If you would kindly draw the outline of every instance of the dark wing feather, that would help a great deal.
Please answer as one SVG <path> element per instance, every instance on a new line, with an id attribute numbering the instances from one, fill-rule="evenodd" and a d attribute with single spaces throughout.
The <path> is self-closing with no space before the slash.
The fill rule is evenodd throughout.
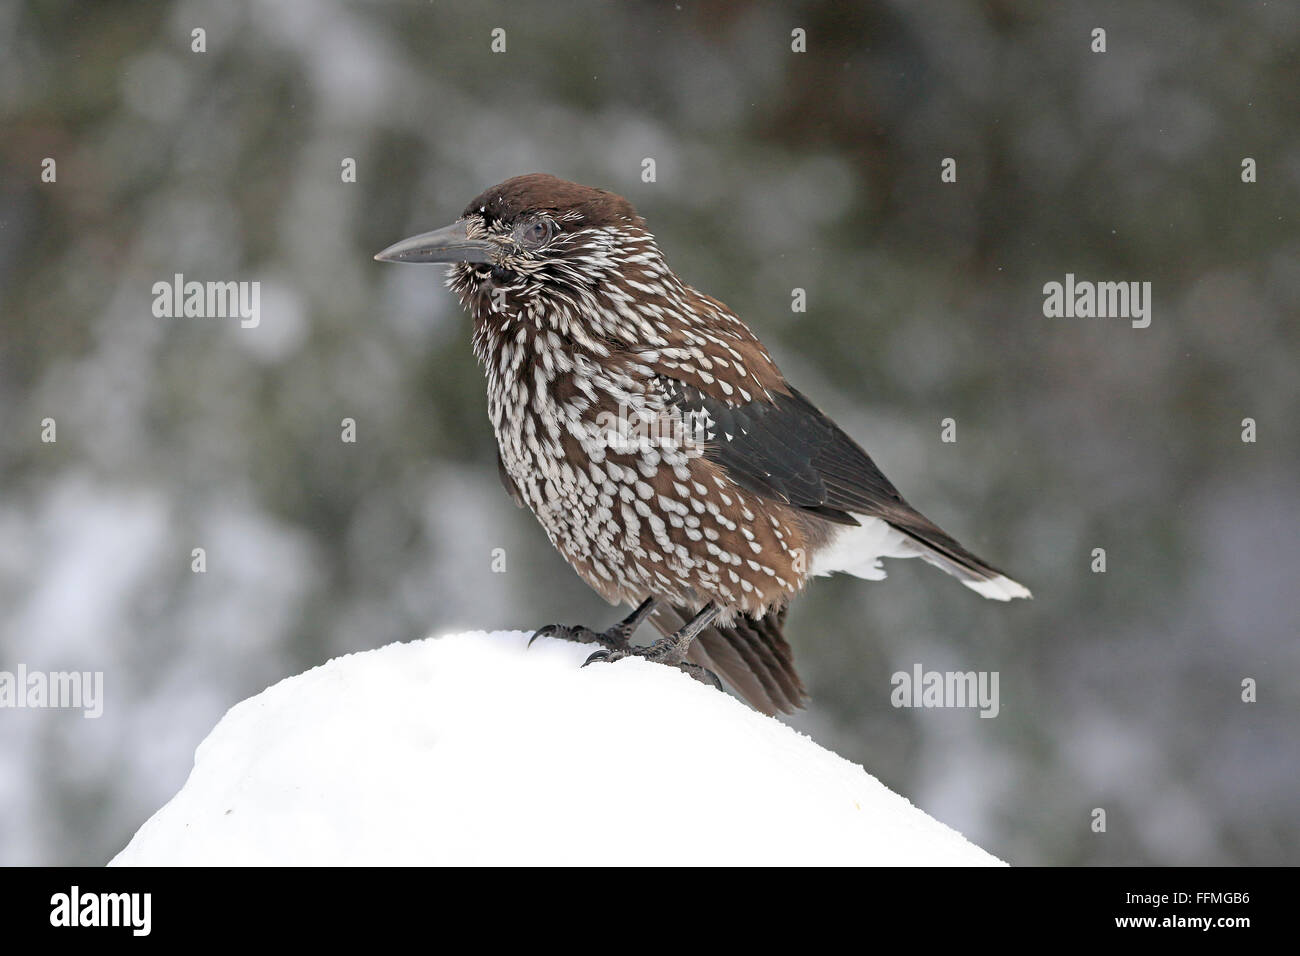
<path id="1" fill-rule="evenodd" d="M 708 432 L 705 456 L 723 467 L 735 482 L 758 494 L 817 513 L 834 522 L 857 524 L 851 513 L 875 515 L 887 508 L 907 507 L 897 491 L 871 460 L 864 450 L 794 388 L 788 394 L 774 393 L 770 402 L 762 398 L 735 405 L 679 383 L 669 390 L 680 410 L 702 419 Z"/>
<path id="2" fill-rule="evenodd" d="M 693 414 L 709 429 L 704 456 L 721 466 L 736 483 L 749 490 L 841 524 L 859 524 L 853 515 L 881 518 L 923 545 L 932 559 L 963 578 L 963 571 L 985 579 L 1002 573 L 963 548 L 958 542 L 908 504 L 861 447 L 803 395 L 793 388 L 742 404 L 735 404 L 675 381 L 666 390 L 682 414 Z"/>

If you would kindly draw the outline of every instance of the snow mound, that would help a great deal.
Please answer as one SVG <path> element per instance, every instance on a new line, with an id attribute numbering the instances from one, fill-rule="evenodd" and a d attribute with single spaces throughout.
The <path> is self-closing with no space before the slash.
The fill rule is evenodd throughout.
<path id="1" fill-rule="evenodd" d="M 747 864 L 996 865 L 999 861 L 891 792 L 864 771 L 781 723 L 675 670 L 636 659 L 578 668 L 592 648 L 544 639 L 526 651 L 524 633 L 454 634 L 342 657 L 278 684 L 232 708 L 197 750 L 194 769 L 181 791 L 140 829 L 113 865 L 360 864 Z"/>

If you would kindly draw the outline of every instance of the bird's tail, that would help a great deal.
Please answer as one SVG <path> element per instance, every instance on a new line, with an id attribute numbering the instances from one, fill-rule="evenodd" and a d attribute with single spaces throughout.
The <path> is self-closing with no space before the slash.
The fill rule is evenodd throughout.
<path id="1" fill-rule="evenodd" d="M 1007 601 L 1016 598 L 1031 598 L 1030 590 L 967 550 L 954 539 L 923 516 L 914 512 L 914 517 L 893 523 L 893 527 L 905 536 L 905 547 L 915 550 L 917 556 L 955 577 L 968 587 L 989 599 Z"/>
<path id="2" fill-rule="evenodd" d="M 692 643 L 688 659 L 712 671 L 728 683 L 754 708 L 766 714 L 792 713 L 804 706 L 808 698 L 803 684 L 794 667 L 792 652 L 782 633 L 786 609 L 781 608 L 759 619 L 748 615 L 738 616 L 731 626 L 711 626 L 700 632 Z M 679 630 L 693 615 L 687 608 L 660 606 L 651 618 L 652 623 L 665 637 Z"/>
<path id="3" fill-rule="evenodd" d="M 969 551 L 914 509 L 900 501 L 883 517 L 855 514 L 858 525 L 836 528 L 828 546 L 814 556 L 811 574 L 824 575 L 840 572 L 871 580 L 878 580 L 886 577 L 881 558 L 920 558 L 955 577 L 968 587 L 987 598 L 1003 601 L 1032 597 L 1029 590 Z"/>

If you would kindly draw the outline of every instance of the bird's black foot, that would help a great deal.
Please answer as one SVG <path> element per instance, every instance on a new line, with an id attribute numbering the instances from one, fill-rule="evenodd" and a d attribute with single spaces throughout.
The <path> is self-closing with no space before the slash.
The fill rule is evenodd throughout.
<path id="1" fill-rule="evenodd" d="M 689 622 L 674 634 L 643 647 L 627 645 L 618 648 L 598 650 L 589 656 L 582 666 L 597 662 L 611 662 L 633 656 L 675 667 L 704 683 L 723 689 L 720 679 L 711 671 L 686 659 L 692 642 L 697 634 L 710 624 L 720 611 L 715 605 L 709 604 Z"/>
<path id="2" fill-rule="evenodd" d="M 533 633 L 528 642 L 529 646 L 540 637 L 551 637 L 579 643 L 596 643 L 612 652 L 628 647 L 629 637 L 617 624 L 604 632 L 597 632 L 580 625 L 565 625 L 553 624 L 544 626 Z"/>
<path id="3" fill-rule="evenodd" d="M 631 638 L 639 626 L 654 610 L 655 598 L 649 597 L 626 618 L 603 632 L 596 632 L 581 625 L 571 626 L 554 624 L 545 626 L 537 630 L 529 639 L 529 646 L 539 637 L 553 637 L 580 643 L 596 643 L 611 652 L 622 651 L 629 648 Z"/>
<path id="4" fill-rule="evenodd" d="M 657 641 L 653 644 L 642 647 L 629 646 L 617 649 L 603 649 L 593 652 L 581 666 L 585 667 L 591 663 L 616 661 L 630 657 L 637 657 L 676 668 L 702 682 L 723 690 L 722 682 L 714 672 L 702 666 L 684 659 L 685 655 L 674 636 Z"/>

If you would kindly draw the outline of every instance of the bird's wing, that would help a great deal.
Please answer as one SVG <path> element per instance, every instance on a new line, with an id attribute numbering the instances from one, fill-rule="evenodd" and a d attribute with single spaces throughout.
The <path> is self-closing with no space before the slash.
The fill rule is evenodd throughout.
<path id="1" fill-rule="evenodd" d="M 787 382 L 758 338 L 722 302 L 690 288 L 693 313 L 711 316 L 708 328 L 684 323 L 664 328 L 667 343 L 631 350 L 629 361 L 640 361 L 653 376 L 665 403 L 696 430 L 706 431 L 705 457 L 717 463 L 739 485 L 758 494 L 813 512 L 834 523 L 856 525 L 853 513 L 875 516 L 913 512 L 863 449 Z"/>
<path id="2" fill-rule="evenodd" d="M 786 386 L 787 392 L 775 391 L 741 404 L 711 395 L 699 387 L 670 379 L 664 387 L 675 409 L 703 425 L 705 457 L 721 466 L 736 483 L 758 494 L 819 514 L 830 521 L 856 525 L 854 514 L 884 517 L 915 514 L 862 448 L 795 389 Z"/>
<path id="3" fill-rule="evenodd" d="M 784 390 L 773 388 L 743 404 L 695 385 L 669 378 L 661 385 L 682 417 L 693 415 L 705 425 L 704 457 L 718 464 L 733 481 L 756 494 L 790 505 L 840 525 L 857 525 L 862 517 L 881 518 L 919 546 L 917 554 L 979 590 L 985 582 L 1003 579 L 1003 573 L 975 555 L 906 502 L 863 449 L 800 392 L 783 382 Z M 1021 586 L 1013 585 L 1013 596 L 1020 596 Z"/>
<path id="4" fill-rule="evenodd" d="M 690 289 L 695 311 L 712 317 L 708 328 L 687 324 L 667 328 L 668 343 L 634 350 L 628 358 L 652 369 L 665 401 L 687 421 L 703 424 L 708 437 L 703 446 L 704 457 L 718 464 L 733 481 L 754 493 L 788 504 L 840 525 L 860 525 L 859 517 L 881 518 L 916 544 L 919 555 L 987 595 L 986 581 L 1000 584 L 994 596 L 1005 599 L 1000 583 L 1006 576 L 967 550 L 903 499 L 861 446 L 786 381 L 759 339 L 722 302 Z M 1028 596 L 1028 590 L 1010 581 L 1008 596 Z"/>

